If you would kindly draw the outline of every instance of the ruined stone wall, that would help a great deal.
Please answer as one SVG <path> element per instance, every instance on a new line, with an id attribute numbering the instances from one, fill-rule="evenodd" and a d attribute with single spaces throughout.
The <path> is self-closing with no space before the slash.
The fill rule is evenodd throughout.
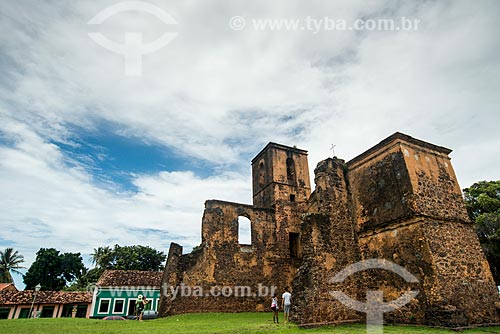
<path id="1" fill-rule="evenodd" d="M 182 247 L 172 244 L 162 282 L 172 286 L 202 287 L 205 293 L 213 287 L 249 286 L 255 294 L 262 287 L 276 287 L 279 297 L 285 286 L 292 286 L 293 304 L 293 320 L 301 324 L 345 321 L 364 321 L 366 315 L 347 308 L 330 295 L 330 291 L 341 291 L 356 300 L 365 301 L 367 290 L 382 290 L 386 302 L 397 299 L 407 291 L 418 290 L 419 294 L 406 306 L 384 315 L 387 322 L 426 324 L 444 326 L 462 326 L 471 324 L 499 322 L 495 303 L 500 305 L 498 294 L 487 262 L 482 252 L 472 224 L 468 220 L 460 189 L 448 156 L 450 150 L 397 133 L 347 163 L 337 158 L 321 161 L 315 170 L 316 189 L 311 195 L 306 151 L 273 143 L 268 144 L 252 161 L 254 206 L 213 200 L 206 201 L 202 225 L 202 244 L 189 254 L 182 254 Z M 193 295 L 188 297 L 178 296 L 174 299 L 163 290 L 159 313 L 163 315 L 179 313 L 219 311 L 224 312 L 269 310 L 270 295 L 249 297 Z M 373 269 L 353 274 L 341 283 L 331 283 L 331 278 L 349 265 L 372 258 L 389 260 L 403 267 L 418 280 L 410 284 L 393 272 Z M 245 216 L 251 220 L 252 245 L 238 244 L 238 216 Z"/>
<path id="2" fill-rule="evenodd" d="M 158 310 L 159 314 L 164 315 L 170 314 L 172 306 L 173 298 L 172 290 L 169 288 L 172 286 L 176 286 L 180 280 L 179 275 L 183 272 L 179 268 L 179 259 L 182 257 L 183 247 L 175 243 L 171 243 L 170 245 L 165 268 L 162 278 L 162 284 L 160 288 L 161 292 L 160 297 L 160 301 Z"/>
<path id="3" fill-rule="evenodd" d="M 179 295 L 171 302 L 165 301 L 164 314 L 171 314 L 191 312 L 228 312 L 257 311 L 267 309 L 270 303 L 272 286 L 281 290 L 291 281 L 295 271 L 289 257 L 284 255 L 289 250 L 279 240 L 273 210 L 235 203 L 211 200 L 206 202 L 202 225 L 202 244 L 195 252 L 180 256 L 176 263 L 170 265 L 170 259 L 165 272 L 167 276 L 163 280 L 172 286 L 178 286 L 182 289 L 202 287 L 203 295 L 195 295 L 185 296 Z M 238 240 L 238 216 L 245 216 L 251 220 L 252 245 L 239 245 Z M 250 294 L 235 296 L 236 290 L 241 287 L 248 287 L 252 290 Z M 223 289 L 232 289 L 234 293 L 229 296 L 222 295 Z M 221 292 L 220 296 L 213 295 L 211 291 Z M 176 266 L 176 270 L 171 269 Z"/>
<path id="4" fill-rule="evenodd" d="M 463 314 L 469 324 L 492 323 L 499 321 L 494 302 L 498 302 L 498 291 L 494 283 L 488 263 L 482 252 L 479 242 L 472 225 L 454 222 L 431 220 L 426 220 L 424 232 L 429 244 L 436 278 L 435 284 L 428 294 L 431 307 L 426 323 L 437 324 L 445 322 L 448 314 Z"/>
<path id="5" fill-rule="evenodd" d="M 383 145 L 379 145 L 349 163 L 348 179 L 351 185 L 355 214 L 357 221 L 360 251 L 363 258 L 380 258 L 389 260 L 401 265 L 419 279 L 417 298 L 404 308 L 387 315 L 387 318 L 399 322 L 410 322 L 450 326 L 461 326 L 474 323 L 495 322 L 497 318 L 493 303 L 499 299 L 492 277 L 472 226 L 469 222 L 459 187 L 448 156 L 450 150 L 419 141 L 403 135 L 397 135 Z M 376 271 L 369 273 L 366 288 L 383 290 L 388 297 L 395 297 L 410 289 L 406 284 L 399 286 L 392 274 Z"/>
<path id="6" fill-rule="evenodd" d="M 359 261 L 359 252 L 351 208 L 350 197 L 344 173 L 344 161 L 337 159 L 328 159 L 319 163 L 315 171 L 316 190 L 310 197 L 308 212 L 303 217 L 301 226 L 302 262 L 294 282 L 292 291 L 295 305 L 293 318 L 296 322 L 304 324 L 341 321 L 362 319 L 362 315 L 348 308 L 335 299 L 329 292 L 337 290 L 343 292 L 355 299 L 359 299 L 359 280 L 351 278 L 340 284 L 331 282 L 331 278 L 338 272 L 353 263 Z"/>
<path id="7" fill-rule="evenodd" d="M 412 193 L 412 187 L 404 157 L 399 144 L 394 144 L 382 152 L 378 151 L 360 160 L 352 161 L 348 163 L 348 177 L 351 189 L 358 230 L 363 231 L 386 225 L 394 221 L 406 218 L 412 216 L 413 212 L 412 208 L 409 204 L 408 200 Z"/>
<path id="8" fill-rule="evenodd" d="M 283 201 L 279 201 L 275 204 L 276 210 L 275 216 L 277 245 L 274 246 L 274 255 L 287 258 L 298 267 L 299 263 L 297 258 L 300 258 L 300 254 L 297 254 L 296 258 L 291 258 L 290 247 L 290 233 L 301 234 L 301 218 L 305 208 L 305 203 L 291 203 Z M 290 279 L 289 283 L 291 283 Z"/>
<path id="9" fill-rule="evenodd" d="M 415 214 L 438 218 L 465 222 L 469 222 L 469 218 L 466 210 L 461 191 L 448 155 L 449 150 L 441 152 L 412 144 L 407 142 L 401 142 L 401 148 L 410 180 L 411 181 L 412 193 L 408 200 Z"/>
<path id="10" fill-rule="evenodd" d="M 495 305 L 498 300 L 498 294 L 491 275 L 488 264 L 483 255 L 472 225 L 455 222 L 430 220 L 423 218 L 417 218 L 405 224 L 367 235 L 360 236 L 359 241 L 362 258 L 380 258 L 389 260 L 402 266 L 418 279 L 418 284 L 409 284 L 389 272 L 379 270 L 369 272 L 366 289 L 381 289 L 388 301 L 395 299 L 410 289 L 417 289 L 420 293 L 411 303 L 395 312 L 386 314 L 386 320 L 401 323 L 405 322 L 444 326 L 465 326 L 471 324 L 498 322 Z"/>
<path id="11" fill-rule="evenodd" d="M 365 273 L 364 283 L 362 289 L 367 290 L 380 290 L 384 292 L 384 302 L 398 299 L 405 291 L 418 290 L 420 294 L 407 305 L 394 312 L 387 313 L 384 318 L 389 322 L 425 324 L 427 314 L 426 311 L 430 305 L 429 295 L 436 284 L 436 276 L 431 252 L 424 228 L 422 219 L 414 219 L 403 224 L 393 226 L 387 229 L 359 235 L 359 243 L 360 251 L 364 260 L 374 258 L 388 260 L 401 266 L 417 278 L 418 283 L 412 284 L 406 282 L 396 274 L 386 270 L 371 270 Z"/>
<path id="12" fill-rule="evenodd" d="M 354 264 L 358 251 L 357 247 L 346 247 L 350 242 L 343 235 L 339 238 L 341 232 L 332 228 L 332 223 L 327 215 L 321 214 L 309 214 L 304 216 L 301 240 L 303 251 L 302 263 L 293 282 L 292 291 L 294 305 L 292 315 L 293 321 L 302 324 L 311 324 L 352 320 L 363 320 L 362 315 L 346 307 L 332 296 L 329 292 L 338 290 L 343 292 L 355 299 L 362 300 L 359 291 L 359 281 L 356 277 L 352 277 L 340 284 L 331 282 L 332 277 L 350 262 Z"/>

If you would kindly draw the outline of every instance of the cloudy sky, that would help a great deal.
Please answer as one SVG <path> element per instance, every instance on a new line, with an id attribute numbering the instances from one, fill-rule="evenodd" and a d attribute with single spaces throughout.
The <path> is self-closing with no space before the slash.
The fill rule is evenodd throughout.
<path id="1" fill-rule="evenodd" d="M 337 156 L 349 160 L 396 131 L 453 149 L 451 156 L 462 189 L 479 180 L 499 179 L 500 154 L 500 35 L 498 31 L 500 1 L 251 1 L 147 1 L 140 6 L 154 10 L 115 10 L 131 4 L 118 1 L 1 1 L 0 9 L 0 248 L 13 247 L 26 257 L 28 267 L 40 247 L 54 247 L 63 252 L 80 252 L 87 257 L 98 246 L 143 244 L 165 251 L 172 240 L 190 248 L 199 243 L 204 200 L 214 198 L 251 204 L 250 160 L 269 140 L 309 150 L 310 169 L 332 153 L 329 149 L 335 143 Z M 147 46 L 167 34 L 171 40 L 160 49 L 140 56 L 139 72 L 132 76 L 126 70 L 131 60 L 102 46 L 89 36 L 96 32 L 118 45 L 134 40 Z M 119 6 L 99 24 L 88 24 L 98 13 L 120 2 Z M 392 19 L 397 29 L 371 29 L 379 19 Z M 417 23 L 413 30 L 401 25 L 403 21 Z M 16 284 L 22 288 L 22 277 L 16 276 Z"/>

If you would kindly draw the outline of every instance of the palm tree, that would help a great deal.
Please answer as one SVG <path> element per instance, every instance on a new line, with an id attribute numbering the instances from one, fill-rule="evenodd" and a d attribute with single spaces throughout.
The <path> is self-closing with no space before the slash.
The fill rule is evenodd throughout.
<path id="1" fill-rule="evenodd" d="M 7 247 L 4 251 L 0 251 L 0 282 L 5 283 L 12 283 L 13 279 L 10 271 L 11 271 L 17 274 L 22 274 L 18 269 L 26 268 L 20 265 L 20 264 L 24 262 L 24 256 L 21 255 L 11 247 Z"/>
<path id="2" fill-rule="evenodd" d="M 94 253 L 90 255 L 93 264 L 96 264 L 96 267 L 100 268 L 107 269 L 110 267 L 112 258 L 112 249 L 108 246 L 104 246 L 106 247 L 102 247 L 94 248 Z"/>

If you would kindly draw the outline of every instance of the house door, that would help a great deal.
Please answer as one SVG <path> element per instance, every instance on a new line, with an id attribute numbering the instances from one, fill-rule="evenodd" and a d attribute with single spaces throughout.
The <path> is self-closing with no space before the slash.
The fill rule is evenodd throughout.
<path id="1" fill-rule="evenodd" d="M 131 299 L 130 301 L 129 299 L 128 315 L 135 315 L 135 303 L 136 303 L 135 299 Z"/>

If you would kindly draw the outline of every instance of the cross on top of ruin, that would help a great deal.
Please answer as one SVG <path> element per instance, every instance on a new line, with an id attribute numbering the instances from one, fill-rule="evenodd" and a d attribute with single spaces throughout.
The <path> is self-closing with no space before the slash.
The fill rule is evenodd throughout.
<path id="1" fill-rule="evenodd" d="M 331 148 L 329 149 L 332 150 L 333 158 L 337 157 L 336 156 L 335 153 L 335 149 L 336 145 L 332 144 Z"/>

